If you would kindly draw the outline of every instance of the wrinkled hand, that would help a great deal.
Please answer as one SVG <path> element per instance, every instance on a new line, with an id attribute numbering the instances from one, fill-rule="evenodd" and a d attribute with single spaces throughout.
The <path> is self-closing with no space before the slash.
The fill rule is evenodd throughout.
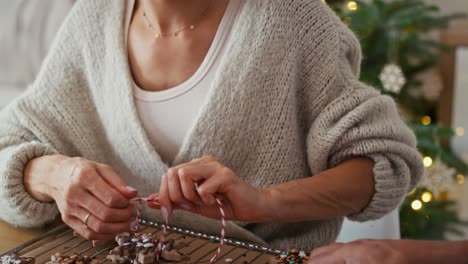
<path id="1" fill-rule="evenodd" d="M 212 157 L 208 156 L 169 169 L 166 174 L 162 176 L 160 191 L 149 197 L 159 202 L 157 203 L 148 203 L 149 206 L 156 209 L 161 209 L 163 214 L 166 218 L 171 215 L 174 209 L 181 209 L 190 211 L 197 214 L 216 219 L 220 219 L 220 213 L 215 198 L 217 195 L 222 200 L 227 220 L 233 220 L 254 222 L 261 221 L 265 218 L 262 204 L 268 196 L 268 190 L 257 189 L 247 184 L 230 169 L 225 166 Z"/>
<path id="2" fill-rule="evenodd" d="M 137 193 L 135 189 L 128 187 L 124 181 L 116 174 L 110 166 L 93 162 L 82 158 L 64 158 L 59 161 L 54 174 L 58 176 L 50 186 L 51 191 L 50 196 L 55 200 L 61 213 L 63 221 L 83 237 L 90 240 L 108 240 L 112 239 L 116 233 L 128 231 L 135 220 L 132 216 L 133 210 L 133 206 L 128 200 L 135 197 Z M 84 224 L 84 220 L 90 212 L 90 215 L 87 220 L 87 228 Z"/>
<path id="3" fill-rule="evenodd" d="M 309 263 L 320 264 L 372 264 L 376 263 L 385 264 L 404 264 L 409 262 L 402 252 L 397 251 L 390 245 L 388 241 L 382 240 L 358 240 L 353 242 L 344 244 L 345 243 L 337 243 L 314 250 L 311 254 L 309 259 Z"/>

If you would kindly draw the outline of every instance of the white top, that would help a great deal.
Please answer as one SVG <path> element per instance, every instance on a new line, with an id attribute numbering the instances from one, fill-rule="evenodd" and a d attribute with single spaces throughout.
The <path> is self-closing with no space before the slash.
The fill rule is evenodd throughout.
<path id="1" fill-rule="evenodd" d="M 185 137 L 192 126 L 207 96 L 224 51 L 232 26 L 235 22 L 239 10 L 244 0 L 230 0 L 215 36 L 206 56 L 197 71 L 188 80 L 177 86 L 163 91 L 153 92 L 143 90 L 134 83 L 134 93 L 136 109 L 139 117 L 150 141 L 164 162 L 171 163 L 177 155 Z M 128 30 L 134 5 L 134 1 L 127 1 L 128 5 L 126 20 L 126 33 Z"/>

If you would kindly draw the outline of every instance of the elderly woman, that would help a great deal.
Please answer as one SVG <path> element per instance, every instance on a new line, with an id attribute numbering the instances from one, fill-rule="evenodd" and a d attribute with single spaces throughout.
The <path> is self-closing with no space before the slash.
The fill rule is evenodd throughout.
<path id="1" fill-rule="evenodd" d="M 219 216 L 214 203 L 214 195 L 221 197 L 229 217 L 228 236 L 279 247 L 315 248 L 335 240 L 344 216 L 359 221 L 379 218 L 398 206 L 407 191 L 414 186 L 423 171 L 414 136 L 400 119 L 393 101 L 358 81 L 360 53 L 356 38 L 321 0 L 138 0 L 134 1 L 82 0 L 77 3 L 65 22 L 34 84 L 25 94 L 2 111 L 0 117 L 0 219 L 21 226 L 39 226 L 52 220 L 60 213 L 64 222 L 85 238 L 97 240 L 110 239 L 115 233 L 125 231 L 134 223 L 132 197 L 152 195 L 158 202 L 143 210 L 143 217 L 160 221 L 170 216 L 171 224 L 209 233 L 217 233 Z"/>

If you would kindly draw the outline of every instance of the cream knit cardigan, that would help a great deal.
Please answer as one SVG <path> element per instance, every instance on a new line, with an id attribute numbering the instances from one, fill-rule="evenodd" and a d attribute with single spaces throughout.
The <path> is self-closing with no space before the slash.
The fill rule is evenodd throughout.
<path id="1" fill-rule="evenodd" d="M 261 188 L 315 175 L 353 157 L 366 155 L 375 161 L 374 171 L 376 192 L 367 208 L 350 219 L 361 221 L 379 218 L 398 206 L 407 192 L 416 184 L 423 171 L 414 135 L 400 119 L 394 101 L 359 81 L 360 48 L 356 38 L 321 0 L 249 0 L 243 8 L 209 95 L 173 164 L 210 154 L 232 169 L 249 184 Z M 57 153 L 70 156 L 78 156 L 111 165 L 128 184 L 137 188 L 143 197 L 158 190 L 160 177 L 167 169 L 150 143 L 137 116 L 133 99 L 131 77 L 124 40 L 124 3 L 120 0 L 80 0 L 75 6 L 63 25 L 38 77 L 27 93 L 0 112 L 0 219 L 16 225 L 29 227 L 42 225 L 57 217 L 58 211 L 55 204 L 37 202 L 25 190 L 23 183 L 23 170 L 28 161 L 36 157 Z M 228 235 L 239 239 L 268 244 L 279 248 L 294 247 L 308 250 L 333 241 L 339 232 L 342 221 L 341 217 L 329 220 L 294 223 L 229 223 Z M 171 224 L 214 234 L 219 233 L 219 222 L 179 211 L 170 219 Z M 147 219 L 162 220 L 158 210 L 145 209 L 143 213 Z"/>

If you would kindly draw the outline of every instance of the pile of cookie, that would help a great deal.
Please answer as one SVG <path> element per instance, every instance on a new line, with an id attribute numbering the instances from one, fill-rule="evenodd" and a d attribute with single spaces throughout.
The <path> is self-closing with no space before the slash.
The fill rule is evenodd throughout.
<path id="1" fill-rule="evenodd" d="M 0 264 L 33 264 L 35 263 L 35 259 L 30 257 L 22 257 L 15 254 L 10 254 L 12 255 L 5 255 L 0 257 Z"/>
<path id="2" fill-rule="evenodd" d="M 295 249 L 290 249 L 292 250 L 287 250 L 280 253 L 273 262 L 273 263 L 282 264 L 304 264 L 308 262 L 308 256 L 304 251 L 300 251 Z"/>
<path id="3" fill-rule="evenodd" d="M 46 262 L 46 264 L 96 264 L 100 262 L 95 259 L 90 258 L 86 256 L 82 256 L 78 254 L 73 254 L 69 256 L 63 256 L 58 251 L 56 254 L 52 255 L 50 261 Z M 35 259 L 31 257 L 25 257 L 19 256 L 15 254 L 5 255 L 0 258 L 0 264 L 35 264 Z"/>
<path id="4" fill-rule="evenodd" d="M 160 241 L 158 237 L 152 234 L 146 234 L 138 233 L 134 234 L 128 233 L 124 233 L 117 235 L 115 239 L 118 245 L 118 246 L 111 250 L 107 256 L 107 259 L 117 264 L 145 264 L 156 263 L 158 252 L 158 245 Z M 161 260 L 168 262 L 177 262 L 189 260 L 189 256 L 183 255 L 178 251 L 188 245 L 181 241 L 172 240 L 162 242 Z"/>
<path id="5" fill-rule="evenodd" d="M 88 256 L 83 256 L 79 254 L 75 253 L 71 255 L 67 256 L 68 255 L 63 255 L 59 252 L 58 252 L 51 256 L 51 257 L 50 261 L 46 262 L 46 264 L 96 264 L 100 262 L 98 260 L 93 258 L 89 258 Z"/>

